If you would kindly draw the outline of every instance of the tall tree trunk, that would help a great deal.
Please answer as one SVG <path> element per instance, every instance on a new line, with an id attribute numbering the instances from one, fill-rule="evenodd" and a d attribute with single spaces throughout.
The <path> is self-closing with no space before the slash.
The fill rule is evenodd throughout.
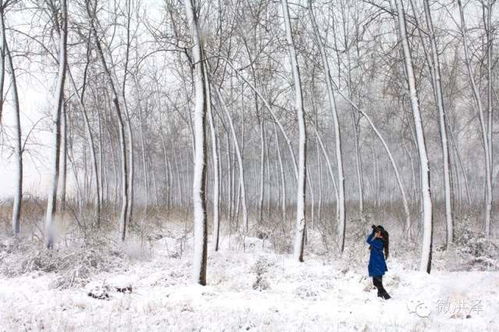
<path id="1" fill-rule="evenodd" d="M 303 99 L 300 73 L 295 46 L 293 40 L 287 0 L 282 0 L 282 8 L 284 15 L 284 19 L 289 55 L 291 63 L 295 92 L 295 105 L 299 131 L 298 173 L 296 211 L 296 231 L 294 249 L 294 258 L 303 263 L 304 244 L 306 222 L 305 215 L 305 209 L 306 189 L 305 185 L 306 177 L 306 136 L 305 113 L 303 103 Z"/>
<path id="2" fill-rule="evenodd" d="M 139 116 L 140 120 L 139 129 L 142 158 L 143 177 L 144 195 L 145 199 L 144 204 L 144 218 L 147 218 L 147 214 L 149 202 L 149 190 L 150 192 L 149 183 L 149 174 L 147 164 L 147 157 L 146 150 L 145 137 L 143 127 L 143 123 L 144 121 L 141 106 L 139 106 Z"/>
<path id="3" fill-rule="evenodd" d="M 58 183 L 60 156 L 61 134 L 61 116 L 64 100 L 64 90 L 66 74 L 67 58 L 66 47 L 67 49 L 67 4 L 66 0 L 61 0 L 61 15 L 62 19 L 61 26 L 59 30 L 59 59 L 58 80 L 56 90 L 56 106 L 53 115 L 53 144 L 51 184 L 50 191 L 48 197 L 45 226 L 46 232 L 46 247 L 49 249 L 53 248 L 54 236 L 54 219 L 57 212 L 57 201 Z"/>
<path id="4" fill-rule="evenodd" d="M 165 138 L 162 132 L 160 132 L 160 136 L 162 145 L 164 159 L 165 181 L 165 187 L 164 192 L 165 198 L 165 202 L 167 206 L 167 210 L 170 210 L 170 195 L 171 179 L 170 172 L 171 174 L 170 167 L 170 162 L 168 159 L 168 155 Z"/>
<path id="5" fill-rule="evenodd" d="M 479 89 L 474 78 L 471 66 L 471 59 L 469 53 L 469 48 L 467 40 L 468 36 L 464 13 L 462 2 L 461 0 L 457 0 L 460 14 L 461 25 L 460 29 L 462 35 L 465 63 L 469 79 L 471 84 L 475 106 L 478 112 L 483 145 L 484 149 L 485 175 L 485 232 L 488 237 L 490 234 L 490 221 L 492 205 L 492 185 L 490 157 L 490 150 L 486 124 L 485 123 L 484 109 L 483 107 Z"/>
<path id="6" fill-rule="evenodd" d="M 264 189 L 265 167 L 265 129 L 263 115 L 264 114 L 260 114 L 259 124 L 260 138 L 260 182 L 259 180 L 260 186 L 259 194 L 258 209 L 259 216 L 258 219 L 258 223 L 261 224 L 263 219 L 263 210 L 265 190 Z M 255 93 L 255 103 L 257 107 L 258 105 L 257 97 Z M 270 172 L 270 168 L 266 171 Z M 258 113 L 258 107 L 257 108 Z"/>
<path id="7" fill-rule="evenodd" d="M 234 127 L 233 121 L 228 109 L 222 96 L 219 90 L 215 90 L 217 95 L 222 109 L 227 117 L 229 124 L 230 129 L 232 134 L 239 166 L 239 176 L 240 196 L 242 208 L 243 218 L 243 225 L 246 233 L 248 231 L 249 227 L 247 207 L 246 190 L 244 172 L 244 168 L 242 154 L 237 134 Z M 239 204 L 237 204 L 236 207 L 238 209 Z"/>
<path id="8" fill-rule="evenodd" d="M 394 0 L 398 15 L 398 22 L 403 51 L 412 111 L 414 119 L 415 128 L 421 168 L 421 184 L 423 204 L 423 235 L 422 252 L 420 270 L 430 273 L 431 268 L 432 246 L 432 234 L 433 230 L 432 219 L 432 204 L 430 184 L 430 172 L 422 121 L 420 112 L 420 108 L 410 48 L 407 37 L 405 17 L 405 12 L 401 0 Z"/>
<path id="9" fill-rule="evenodd" d="M 60 177 L 61 181 L 60 190 L 60 212 L 63 216 L 66 208 L 66 202 L 67 194 L 66 196 L 67 178 L 67 120 L 68 104 L 67 106 L 64 99 L 61 114 L 61 125 L 62 139 L 61 148 L 60 155 L 61 153 L 60 159 L 61 163 L 60 168 Z"/>
<path id="10" fill-rule="evenodd" d="M 323 68 L 325 72 L 329 106 L 331 110 L 335 132 L 335 142 L 338 176 L 338 199 L 337 203 L 338 207 L 338 231 L 340 248 L 340 252 L 343 252 L 345 243 L 346 220 L 345 197 L 345 186 L 343 164 L 341 134 L 335 98 L 331 81 L 332 77 L 330 68 L 324 47 L 314 15 L 311 0 L 309 0 L 309 11 L 315 35 L 321 56 Z"/>
<path id="11" fill-rule="evenodd" d="M 206 99 L 206 105 L 209 122 L 212 148 L 213 170 L 213 180 L 214 178 L 213 188 L 213 247 L 216 252 L 219 248 L 220 222 L 219 214 L 220 210 L 219 206 L 220 190 L 219 176 L 220 172 L 219 168 L 218 139 L 215 125 L 212 112 L 211 91 L 210 82 L 206 66 L 204 66 L 205 71 Z"/>
<path id="12" fill-rule="evenodd" d="M 315 199 L 313 181 L 312 183 L 310 172 L 310 168 L 309 166 L 306 170 L 306 183 L 308 186 L 309 191 L 309 195 L 306 196 L 310 198 L 311 208 L 309 209 L 310 213 L 310 227 L 314 228 L 315 222 Z M 305 233 L 305 241 L 306 239 L 306 231 Z"/>
<path id="13" fill-rule="evenodd" d="M 320 152 L 318 139 L 316 136 L 316 142 L 317 164 L 317 169 L 319 185 L 319 191 L 317 219 L 320 227 L 321 224 L 322 226 L 322 202 L 323 188 L 322 167 L 321 152 Z"/>
<path id="14" fill-rule="evenodd" d="M 454 236 L 452 210 L 452 193 L 449 166 L 450 162 L 448 141 L 447 134 L 447 123 L 445 112 L 445 107 L 441 82 L 441 73 L 439 56 L 436 41 L 429 2 L 429 0 L 424 0 L 424 7 L 426 22 L 429 34 L 430 41 L 431 59 L 431 73 L 433 77 L 433 87 L 437 106 L 439 113 L 439 122 L 442 151 L 444 179 L 444 192 L 445 198 L 446 220 L 447 229 L 446 242 L 447 248 L 453 241 Z"/>
<path id="15" fill-rule="evenodd" d="M 274 124 L 274 130 L 276 138 L 276 145 L 277 153 L 279 164 L 280 177 L 281 183 L 281 210 L 283 224 L 286 220 L 286 188 L 285 175 L 280 148 L 277 127 L 275 121 Z"/>
<path id="16" fill-rule="evenodd" d="M 118 119 L 118 128 L 121 151 L 122 177 L 122 205 L 119 218 L 120 230 L 120 237 L 123 242 L 126 237 L 126 232 L 128 223 L 129 199 L 129 187 L 127 157 L 127 151 L 125 129 L 123 116 L 120 105 L 118 92 L 105 58 L 99 37 L 97 33 L 96 24 L 96 16 L 95 7 L 91 9 L 91 5 L 96 6 L 96 4 L 91 4 L 90 1 L 86 1 L 87 13 L 89 17 L 92 32 L 96 46 L 98 55 L 101 61 L 104 71 L 105 76 L 112 91 L 111 99 Z"/>
<path id="17" fill-rule="evenodd" d="M 98 168 L 98 165 L 94 137 L 91 128 L 87 110 L 84 99 L 87 81 L 87 74 L 90 61 L 90 45 L 88 45 L 87 54 L 87 60 L 84 71 L 82 88 L 80 93 L 77 87 L 75 81 L 69 68 L 67 68 L 69 77 L 72 83 L 74 90 L 77 95 L 79 104 L 82 110 L 88 142 L 91 152 L 92 163 L 94 175 L 95 187 L 95 197 L 96 219 L 97 226 L 100 227 L 100 218 L 102 194 L 100 180 L 102 179 L 102 175 Z M 103 138 L 101 134 L 100 139 L 100 145 Z M 102 159 L 102 152 L 100 151 L 100 155 Z M 98 115 L 99 119 L 100 119 L 100 115 Z M 100 126 L 98 130 L 101 130 Z M 100 125 L 100 120 L 99 121 L 99 127 Z M 102 160 L 101 161 L 102 166 Z"/>
<path id="18" fill-rule="evenodd" d="M 4 1 L 0 0 L 0 13 L 1 17 L 0 28 L 0 126 L 2 123 L 2 118 L 4 102 L 5 102 L 4 97 L 5 70 L 6 45 L 5 38 L 4 10 Z"/>
<path id="19" fill-rule="evenodd" d="M 127 139 L 127 143 L 129 151 L 128 158 L 128 191 L 127 196 L 128 200 L 125 218 L 126 218 L 126 224 L 130 224 L 132 222 L 134 198 L 134 180 L 135 176 L 134 153 L 133 135 L 130 112 L 129 112 L 126 95 L 126 85 L 128 73 L 129 56 L 131 41 L 130 31 L 131 15 L 132 8 L 131 7 L 131 0 L 126 0 L 126 41 L 125 62 L 121 93 L 123 100 L 123 108 L 125 115 L 124 119 L 126 125 Z"/>
<path id="20" fill-rule="evenodd" d="M 229 217 L 231 224 L 234 218 L 235 208 L 235 171 L 233 166 L 234 164 L 233 159 L 232 146 L 230 140 L 230 135 L 229 131 L 226 131 L 227 156 L 227 169 L 229 173 L 228 184 L 228 195 L 229 213 Z"/>
<path id="21" fill-rule="evenodd" d="M 358 194 L 359 212 L 359 216 L 362 220 L 364 217 L 363 188 L 362 167 L 359 143 L 360 129 L 358 125 L 358 114 L 352 109 L 350 113 L 352 124 L 355 155 L 355 160 Z M 352 68 L 352 64 L 350 50 L 352 43 L 350 43 L 348 39 L 350 35 L 349 27 L 347 23 L 347 18 L 349 13 L 346 13 L 347 6 L 341 6 L 341 12 L 343 29 L 343 33 L 346 57 L 346 69 L 347 71 L 346 76 L 349 99 L 353 101 L 353 91 Z M 358 21 L 353 23 L 358 24 Z"/>
<path id="22" fill-rule="evenodd" d="M 104 134 L 102 128 L 102 122 L 100 114 L 97 114 L 98 128 L 99 132 L 98 139 L 99 149 L 98 178 L 101 179 L 100 183 L 96 186 L 98 187 L 97 191 L 99 196 L 98 206 L 99 210 L 97 221 L 98 225 L 100 225 L 100 208 L 102 205 L 103 201 L 107 201 L 109 198 L 108 192 L 106 189 L 106 196 L 104 199 L 104 185 L 108 188 L 108 181 L 107 177 L 104 177 L 104 159 L 103 146 L 102 146 L 104 138 Z"/>
<path id="23" fill-rule="evenodd" d="M 171 190 L 173 179 L 173 173 L 171 164 L 170 160 L 167 160 L 167 168 L 168 176 L 167 174 L 168 179 L 167 184 L 167 208 L 169 212 L 171 208 L 171 206 L 172 201 L 171 196 L 172 190 Z"/>
<path id="24" fill-rule="evenodd" d="M 207 252 L 207 224 L 205 194 L 206 161 L 205 146 L 206 148 L 205 135 L 205 118 L 207 105 L 204 63 L 202 47 L 196 11 L 195 0 L 185 0 L 185 7 L 193 43 L 192 55 L 195 91 L 194 128 L 195 150 L 193 192 L 194 224 L 194 252 L 193 275 L 195 282 L 206 286 Z"/>
<path id="25" fill-rule="evenodd" d="M 183 207 L 183 201 L 184 203 L 182 184 L 180 172 L 178 164 L 179 164 L 178 159 L 178 155 L 176 150 L 174 147 L 174 154 L 175 170 L 176 176 L 177 188 L 176 203 L 177 207 Z"/>
<path id="26" fill-rule="evenodd" d="M 4 7 L 3 0 L 0 0 L 0 26 L 1 32 L 0 41 L 2 44 L 2 58 L 0 62 L 2 63 L 0 83 L 3 86 L 0 89 L 0 104 L 3 104 L 3 90 L 4 70 L 3 66 L 4 62 L 4 56 L 7 56 L 7 65 L 10 72 L 12 93 L 15 115 L 15 151 L 16 165 L 15 182 L 16 186 L 15 189 L 12 216 L 12 232 L 16 237 L 20 231 L 20 219 L 22 202 L 23 180 L 23 160 L 22 156 L 23 152 L 22 145 L 22 137 L 20 117 L 20 109 L 16 75 L 11 55 L 5 36 Z M 2 106 L 0 106 L 0 124 L 1 122 L 1 116 Z"/>
<path id="27" fill-rule="evenodd" d="M 493 196 L 494 191 L 493 188 L 493 156 L 494 156 L 493 149 L 493 101 L 492 97 L 494 78 L 492 61 L 493 63 L 493 37 L 494 29 L 492 25 L 492 16 L 493 6 L 496 0 L 487 0 L 485 6 L 485 2 L 481 2 L 484 9 L 484 22 L 486 33 L 487 55 L 487 105 L 488 109 L 487 134 L 489 157 L 489 167 L 488 180 L 489 184 L 487 188 L 488 193 L 488 197 L 486 209 L 486 223 L 485 232 L 487 236 L 490 236 L 491 220 Z"/>

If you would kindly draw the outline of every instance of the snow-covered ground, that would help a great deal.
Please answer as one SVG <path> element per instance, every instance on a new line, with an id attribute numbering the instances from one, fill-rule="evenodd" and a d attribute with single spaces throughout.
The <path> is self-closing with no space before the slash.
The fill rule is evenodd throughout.
<path id="1" fill-rule="evenodd" d="M 435 271 L 430 275 L 416 271 L 402 262 L 395 252 L 388 262 L 389 271 L 384 278 L 385 287 L 393 298 L 387 301 L 378 298 L 367 273 L 368 252 L 364 243 L 357 248 L 361 262 L 345 257 L 341 258 L 313 253 L 313 244 L 309 244 L 305 263 L 295 263 L 290 255 L 275 254 L 269 243 L 255 238 L 245 238 L 245 251 L 236 239 L 224 238 L 220 252 L 210 252 L 208 267 L 208 287 L 197 286 L 190 282 L 190 238 L 182 240 L 166 237 L 146 244 L 128 248 L 129 257 L 120 269 L 92 274 L 90 283 L 81 287 L 63 289 L 55 287 L 56 274 L 36 271 L 14 277 L 0 277 L 0 331 L 48 330 L 55 331 L 229 331 L 237 330 L 280 331 L 499 331 L 499 295 L 499 272 L 469 271 L 449 272 Z M 90 297 L 89 293 L 102 299 Z"/>

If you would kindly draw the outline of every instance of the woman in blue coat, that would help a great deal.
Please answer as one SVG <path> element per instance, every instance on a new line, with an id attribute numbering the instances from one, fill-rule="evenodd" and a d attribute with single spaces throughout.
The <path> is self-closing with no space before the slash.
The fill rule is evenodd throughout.
<path id="1" fill-rule="evenodd" d="M 388 269 L 386 264 L 385 257 L 388 258 L 389 248 L 389 236 L 387 231 L 380 225 L 378 226 L 372 225 L 372 233 L 367 237 L 367 242 L 370 246 L 370 258 L 368 266 L 369 276 L 373 278 L 373 284 L 378 290 L 378 297 L 381 297 L 385 299 L 390 299 L 390 295 L 385 290 L 382 283 L 382 277 Z M 385 255 L 382 253 L 384 249 Z"/>

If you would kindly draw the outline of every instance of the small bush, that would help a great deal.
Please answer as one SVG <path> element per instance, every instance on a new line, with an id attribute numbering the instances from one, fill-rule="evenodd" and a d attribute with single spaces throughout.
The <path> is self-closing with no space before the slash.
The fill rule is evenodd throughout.
<path id="1" fill-rule="evenodd" d="M 262 256 L 263 257 L 259 257 L 252 269 L 253 271 L 256 275 L 256 279 L 254 283 L 253 284 L 253 289 L 258 290 L 260 291 L 269 289 L 270 287 L 267 277 L 268 270 L 271 265 L 271 264 L 266 258 Z"/>
<path id="2" fill-rule="evenodd" d="M 485 237 L 483 233 L 475 232 L 466 227 L 457 227 L 455 234 L 455 243 L 457 254 L 463 261 L 463 267 L 467 270 L 473 270 L 486 271 L 499 269 L 499 265 L 497 259 L 499 252 L 498 247 L 490 240 Z"/>

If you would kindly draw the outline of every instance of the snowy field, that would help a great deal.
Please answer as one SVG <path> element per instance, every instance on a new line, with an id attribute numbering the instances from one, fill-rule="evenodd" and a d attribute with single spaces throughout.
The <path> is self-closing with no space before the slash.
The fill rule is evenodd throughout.
<path id="1" fill-rule="evenodd" d="M 368 246 L 361 242 L 341 257 L 325 254 L 318 236 L 310 235 L 305 263 L 295 263 L 289 254 L 275 254 L 270 241 L 251 238 L 242 239 L 224 237 L 220 252 L 210 252 L 208 263 L 208 286 L 194 286 L 190 283 L 191 237 L 171 234 L 141 243 L 130 241 L 128 247 L 116 250 L 116 264 L 110 264 L 106 272 L 87 273 L 83 279 L 81 267 L 63 272 L 49 272 L 39 256 L 37 260 L 16 262 L 26 270 L 26 264 L 38 264 L 39 268 L 32 268 L 30 272 L 12 276 L 13 271 L 6 267 L 13 258 L 5 239 L 2 249 L 3 273 L 0 282 L 0 331 L 249 331 L 499 331 L 499 295 L 499 271 L 460 271 L 446 272 L 437 269 L 430 275 L 415 271 L 417 259 L 409 263 L 393 242 L 393 253 L 388 262 L 389 271 L 384 278 L 385 287 L 393 298 L 387 301 L 377 298 L 376 292 L 367 276 Z M 443 267 L 448 254 L 436 250 L 434 257 L 435 264 Z M 60 249 L 57 255 L 65 256 L 69 249 Z M 68 272 L 73 284 L 67 285 Z M 75 256 L 66 263 L 80 258 Z"/>

